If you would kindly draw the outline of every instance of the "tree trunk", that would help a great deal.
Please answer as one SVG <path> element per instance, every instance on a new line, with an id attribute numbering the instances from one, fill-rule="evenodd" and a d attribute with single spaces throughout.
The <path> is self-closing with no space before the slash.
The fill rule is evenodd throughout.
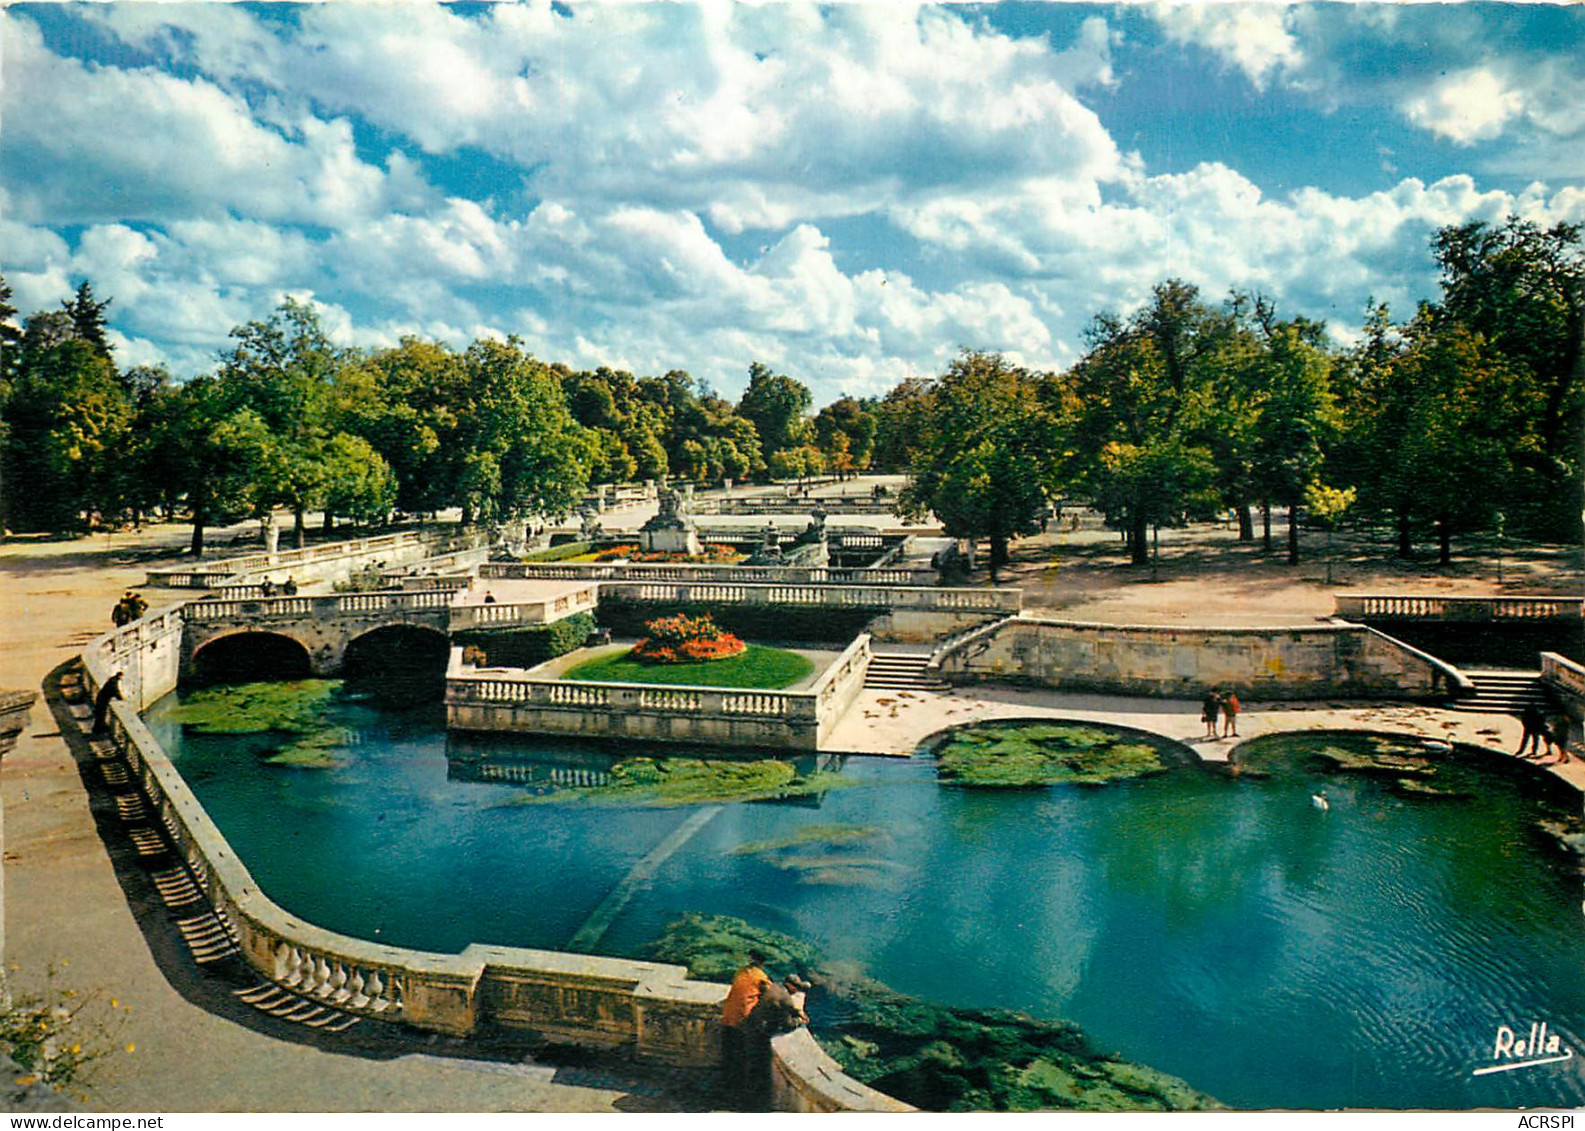
<path id="1" fill-rule="evenodd" d="M 465 529 L 473 524 L 473 512 L 471 504 L 465 502 L 462 508 L 461 513 L 460 525 Z"/>
<path id="2" fill-rule="evenodd" d="M 190 554 L 196 558 L 202 556 L 204 549 L 204 530 L 206 518 L 204 504 L 200 501 L 194 504 L 192 513 L 193 531 L 190 546 Z"/>
<path id="3" fill-rule="evenodd" d="M 1436 530 L 1438 542 L 1438 561 L 1441 566 L 1451 565 L 1451 534 L 1449 521 L 1445 518 L 1437 518 L 1436 523 Z"/>
<path id="4" fill-rule="evenodd" d="M 989 567 L 991 580 L 993 585 L 997 584 L 999 579 L 998 572 L 999 568 L 1007 564 L 1009 559 L 1008 540 L 1004 535 L 991 535 L 990 540 L 990 550 Z"/>
<path id="5" fill-rule="evenodd" d="M 1397 514 L 1397 557 L 1408 560 L 1412 555 L 1410 516 L 1407 508 L 1399 507 Z"/>
<path id="6" fill-rule="evenodd" d="M 1239 528 L 1238 541 L 1247 542 L 1253 540 L 1253 522 L 1250 506 L 1246 503 L 1240 502 L 1236 507 Z"/>
<path id="7" fill-rule="evenodd" d="M 294 531 L 297 549 L 302 549 L 306 547 L 306 535 L 305 512 L 301 507 L 294 511 Z"/>
<path id="8" fill-rule="evenodd" d="M 1273 547 L 1271 507 L 1269 499 L 1262 499 L 1261 504 L 1263 535 L 1263 551 L 1270 554 Z"/>
<path id="9" fill-rule="evenodd" d="M 1298 517 L 1299 505 L 1291 501 L 1288 506 L 1288 564 L 1298 564 L 1300 560 L 1299 548 Z"/>
<path id="10" fill-rule="evenodd" d="M 1131 554 L 1131 564 L 1138 565 L 1149 565 L 1148 525 L 1142 512 L 1138 512 L 1132 518 L 1132 526 L 1130 538 Z"/>
<path id="11" fill-rule="evenodd" d="M 323 531 L 328 534 L 334 531 L 334 517 L 330 511 L 326 510 L 323 513 Z"/>

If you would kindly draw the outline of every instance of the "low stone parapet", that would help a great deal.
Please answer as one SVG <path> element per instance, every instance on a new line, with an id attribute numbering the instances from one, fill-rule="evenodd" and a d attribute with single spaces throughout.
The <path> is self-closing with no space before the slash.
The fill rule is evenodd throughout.
<path id="1" fill-rule="evenodd" d="M 870 636 L 862 635 L 834 660 L 811 688 L 800 691 L 735 689 L 536 678 L 520 670 L 477 668 L 462 662 L 462 648 L 453 648 L 446 683 L 447 726 L 455 730 L 566 735 L 780 750 L 817 750 L 862 689 L 870 658 Z"/>
<path id="2" fill-rule="evenodd" d="M 1340 594 L 1335 597 L 1335 612 L 1338 617 L 1349 621 L 1372 620 L 1446 621 L 1479 623 L 1498 621 L 1581 620 L 1585 602 L 1573 596 L 1544 596 L 1540 597 Z"/>
<path id="3" fill-rule="evenodd" d="M 1292 628 L 1185 628 L 1085 623 L 1019 615 L 965 636 L 935 659 L 943 676 L 953 682 L 1004 681 L 1064 689 L 1194 699 L 1213 689 L 1227 689 L 1249 699 L 1349 697 L 1427 698 L 1458 694 L 1462 675 L 1440 661 L 1362 625 L 1333 624 Z"/>
<path id="4" fill-rule="evenodd" d="M 918 1109 L 865 1085 L 842 1072 L 837 1062 L 826 1053 L 805 1027 L 773 1038 L 771 1042 L 771 1085 L 772 1105 L 776 1111 L 807 1113 L 867 1112 L 910 1112 Z"/>

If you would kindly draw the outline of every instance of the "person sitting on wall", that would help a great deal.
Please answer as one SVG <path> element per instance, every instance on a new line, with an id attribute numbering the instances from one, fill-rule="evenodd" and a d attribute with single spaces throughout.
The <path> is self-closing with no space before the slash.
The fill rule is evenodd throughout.
<path id="1" fill-rule="evenodd" d="M 298 591 L 298 587 L 293 576 L 289 574 L 282 587 L 281 592 L 286 596 L 295 596 Z"/>
<path id="2" fill-rule="evenodd" d="M 753 1036 L 745 1027 L 745 1023 L 756 1008 L 765 989 L 773 984 L 761 966 L 766 958 L 758 949 L 749 950 L 747 963 L 737 971 L 723 1005 L 721 1017 L 723 1076 L 727 1088 L 738 1093 L 747 1093 L 750 1089 L 753 1064 Z"/>
<path id="3" fill-rule="evenodd" d="M 148 608 L 148 602 L 141 594 L 134 591 L 129 591 L 129 606 L 131 614 L 129 621 L 140 619 L 144 616 Z"/>
<path id="4" fill-rule="evenodd" d="M 123 673 L 117 671 L 100 688 L 95 698 L 93 718 L 93 732 L 102 733 L 106 730 L 108 713 L 112 700 L 123 698 L 120 688 Z"/>
<path id="5" fill-rule="evenodd" d="M 483 599 L 483 603 L 488 605 L 497 603 L 495 597 L 492 592 L 487 590 Z"/>
<path id="6" fill-rule="evenodd" d="M 272 579 L 266 576 L 261 585 L 262 596 L 266 598 L 273 598 L 276 594 L 276 588 Z"/>
<path id="7" fill-rule="evenodd" d="M 131 595 L 129 590 L 115 606 L 112 611 L 112 623 L 117 629 L 131 622 L 131 618 L 129 599 Z"/>

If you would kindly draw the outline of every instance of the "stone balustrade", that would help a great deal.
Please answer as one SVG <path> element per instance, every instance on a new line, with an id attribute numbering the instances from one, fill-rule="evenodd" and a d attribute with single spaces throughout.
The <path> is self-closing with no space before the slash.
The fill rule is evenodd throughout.
<path id="1" fill-rule="evenodd" d="M 817 750 L 862 688 L 871 656 L 869 635 L 862 635 L 844 650 L 809 689 L 798 691 L 737 690 L 674 685 L 574 681 L 535 677 L 514 669 L 475 668 L 462 662 L 462 648 L 454 648 L 446 677 L 447 726 L 458 730 L 619 737 L 634 740 L 774 749 Z"/>
<path id="2" fill-rule="evenodd" d="M 761 604 L 840 608 L 888 608 L 894 610 L 969 612 L 999 615 L 1018 612 L 1022 605 L 1022 590 L 1008 589 L 886 586 L 760 584 L 699 582 L 618 582 L 602 584 L 602 596 L 653 603 Z"/>
<path id="3" fill-rule="evenodd" d="M 1550 653 L 1542 653 L 1542 679 L 1546 684 L 1554 689 L 1570 693 L 1585 704 L 1585 666 L 1560 654 Z"/>
<path id="4" fill-rule="evenodd" d="M 1335 616 L 1349 621 L 1372 620 L 1420 620 L 1466 622 L 1523 621 L 1565 619 L 1581 619 L 1585 604 L 1580 598 L 1561 596 L 1527 597 L 1416 595 L 1366 595 L 1340 594 L 1335 599 Z"/>
<path id="5" fill-rule="evenodd" d="M 930 587 L 938 580 L 934 569 L 854 567 L 798 567 L 618 562 L 594 563 L 554 563 L 516 562 L 512 563 L 485 563 L 479 570 L 480 579 L 507 579 L 695 582 L 729 582 L 759 584 L 822 584 Z"/>
<path id="6" fill-rule="evenodd" d="M 575 591 L 544 600 L 531 602 L 499 602 L 487 604 L 455 604 L 450 607 L 449 628 L 453 632 L 494 629 L 507 627 L 547 625 L 579 612 L 592 611 L 598 604 L 598 586 L 589 584 Z"/>
<path id="7" fill-rule="evenodd" d="M 272 555 L 262 552 L 224 558 L 191 566 L 164 567 L 148 571 L 145 580 L 146 585 L 198 589 L 245 583 L 250 575 L 281 571 L 294 573 L 303 582 L 310 573 L 323 572 L 324 567 L 352 567 L 355 562 L 385 555 L 396 557 L 429 556 L 437 547 L 443 554 L 458 553 L 481 546 L 487 536 L 481 531 L 420 529 L 280 551 Z"/>

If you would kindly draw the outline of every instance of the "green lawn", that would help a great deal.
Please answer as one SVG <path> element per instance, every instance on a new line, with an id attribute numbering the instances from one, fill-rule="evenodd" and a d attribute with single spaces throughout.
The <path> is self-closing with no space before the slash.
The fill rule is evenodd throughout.
<path id="1" fill-rule="evenodd" d="M 648 664 L 635 660 L 626 652 L 586 660 L 570 668 L 561 678 L 568 680 L 686 685 L 725 688 L 782 689 L 808 676 L 814 669 L 813 662 L 800 654 L 786 650 L 751 644 L 744 653 L 718 660 L 679 664 Z"/>

